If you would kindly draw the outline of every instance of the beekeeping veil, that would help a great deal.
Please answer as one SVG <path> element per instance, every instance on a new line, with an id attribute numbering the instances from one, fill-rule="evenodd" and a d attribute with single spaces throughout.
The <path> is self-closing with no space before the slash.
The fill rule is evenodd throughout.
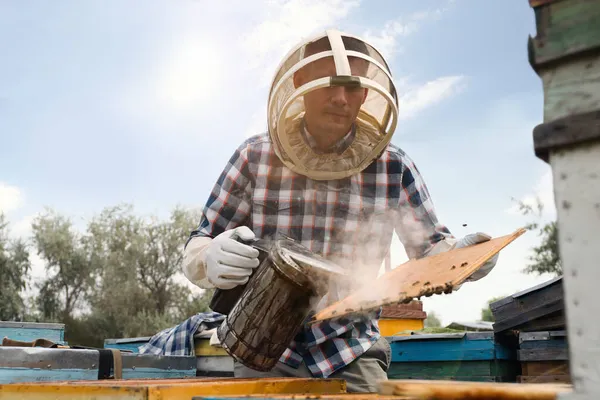
<path id="1" fill-rule="evenodd" d="M 341 33 L 335 30 L 328 30 L 323 34 L 316 36 L 297 46 L 284 58 L 277 70 L 270 91 L 268 103 L 268 129 L 276 154 L 286 166 L 295 172 L 318 180 L 339 179 L 353 175 L 361 171 L 380 155 L 390 141 L 396 127 L 398 110 L 397 95 L 387 63 L 376 49 L 358 37 Z M 305 127 L 306 97 L 310 92 L 343 85 L 347 91 L 362 91 L 366 96 L 359 111 L 355 122 L 348 131 L 350 145 L 336 151 L 324 152 L 316 151 L 308 143 Z M 331 60 L 334 66 L 335 75 L 319 74 L 311 74 L 313 80 L 296 85 L 294 77 L 298 71 L 316 67 L 318 61 L 326 58 Z"/>

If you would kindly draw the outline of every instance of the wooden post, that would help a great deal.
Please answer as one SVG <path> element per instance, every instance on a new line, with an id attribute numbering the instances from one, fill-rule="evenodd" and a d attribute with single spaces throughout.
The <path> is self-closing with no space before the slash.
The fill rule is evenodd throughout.
<path id="1" fill-rule="evenodd" d="M 574 385 L 574 392 L 560 397 L 572 399 L 600 399 L 600 302 L 597 295 L 600 282 L 600 0 L 528 0 L 535 13 L 537 36 L 529 39 L 529 57 L 531 65 L 542 80 L 544 93 L 544 122 L 533 131 L 535 154 L 552 166 L 561 259 L 562 263 L 571 377 Z"/>

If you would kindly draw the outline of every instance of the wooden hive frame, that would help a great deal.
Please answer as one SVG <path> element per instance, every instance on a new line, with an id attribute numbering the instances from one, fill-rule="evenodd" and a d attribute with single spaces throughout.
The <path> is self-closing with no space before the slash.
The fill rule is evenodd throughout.
<path id="1" fill-rule="evenodd" d="M 312 323 L 319 321 L 370 310 L 389 304 L 398 303 L 407 303 L 422 296 L 430 296 L 434 294 L 449 293 L 457 286 L 463 283 L 488 260 L 526 231 L 525 229 L 519 229 L 513 233 L 492 239 L 486 242 L 462 248 L 455 249 L 442 253 L 419 259 L 413 259 L 382 275 L 375 281 L 363 286 L 349 296 L 317 313 L 313 318 Z"/>

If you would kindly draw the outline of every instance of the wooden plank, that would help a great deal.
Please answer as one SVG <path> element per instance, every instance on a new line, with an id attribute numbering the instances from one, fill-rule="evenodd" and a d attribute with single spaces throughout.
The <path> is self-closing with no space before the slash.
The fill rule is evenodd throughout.
<path id="1" fill-rule="evenodd" d="M 484 263 L 525 232 L 523 228 L 511 234 L 493 239 L 489 241 L 472 246 L 452 250 L 424 258 L 411 260 L 384 274 L 374 282 L 370 282 L 357 290 L 351 295 L 317 313 L 313 318 L 313 322 L 374 309 L 389 304 L 412 301 L 412 299 L 450 291 L 456 285 L 462 284 L 471 274 L 479 269 Z"/>
<path id="2" fill-rule="evenodd" d="M 567 375 L 570 373 L 569 367 L 569 363 L 565 361 L 533 361 L 529 362 L 521 362 L 522 374 L 531 376 L 548 375 Z"/>
<path id="3" fill-rule="evenodd" d="M 567 348 L 550 348 L 548 349 L 530 349 L 518 350 L 517 354 L 518 360 L 523 361 L 542 361 L 569 360 Z"/>
<path id="4" fill-rule="evenodd" d="M 499 332 L 509 329 L 520 329 L 528 324 L 531 328 L 536 324 L 537 320 L 552 315 L 561 315 L 564 309 L 564 293 L 562 285 L 562 279 L 554 279 L 545 284 L 533 288 L 528 291 L 520 292 L 492 304 L 494 305 L 492 312 L 495 318 L 494 331 Z M 561 319 L 561 327 L 564 327 L 564 319 Z"/>
<path id="5" fill-rule="evenodd" d="M 49 399 L 63 400 L 80 399 L 84 400 L 99 399 L 141 399 L 146 400 L 189 399 L 195 396 L 218 395 L 222 396 L 260 394 L 337 394 L 346 392 L 345 380 L 337 379 L 272 378 L 252 379 L 211 379 L 189 378 L 191 379 L 172 380 L 98 381 L 93 383 L 68 381 L 64 382 L 17 384 L 0 385 L 0 398 L 4 400 L 23 399 Z"/>
<path id="6" fill-rule="evenodd" d="M 230 397 L 212 396 L 201 396 L 193 397 L 192 400 L 219 400 L 223 399 L 234 400 L 245 400 L 249 399 L 256 400 L 285 400 L 289 399 L 300 400 L 315 400 L 315 395 L 282 395 L 278 394 L 267 396 L 263 395 L 235 396 Z M 346 399 L 359 400 L 413 400 L 415 399 L 403 396 L 387 396 L 374 393 L 345 393 L 347 394 L 325 395 L 319 395 L 317 399 L 329 400 L 327 399 L 336 400 L 342 400 Z"/>
<path id="7" fill-rule="evenodd" d="M 11 385 L 0 385 L 0 399 L 5 400 L 20 400 L 24 399 L 31 400 L 102 400 L 148 400 L 148 396 L 147 389 L 142 387 L 79 386 L 50 386 L 26 384 L 13 384 Z"/>
<path id="8" fill-rule="evenodd" d="M 129 351 L 133 353 L 139 353 L 139 347 L 146 343 L 141 342 L 121 343 L 106 343 L 105 341 L 104 348 L 107 349 L 116 349 L 125 351 Z"/>
<path id="9" fill-rule="evenodd" d="M 426 319 L 427 315 L 425 311 L 413 310 L 387 310 L 383 307 L 381 318 L 393 319 L 397 319 L 401 320 L 406 319 L 418 319 L 422 320 Z M 385 306 L 388 307 L 390 306 Z"/>
<path id="10" fill-rule="evenodd" d="M 422 380 L 441 381 L 452 381 L 475 382 L 515 382 L 516 378 L 515 376 L 511 377 L 493 376 L 446 376 L 448 377 L 440 376 L 436 376 L 418 375 L 420 376 L 407 377 L 399 376 L 394 378 L 390 377 L 390 379 Z"/>
<path id="11" fill-rule="evenodd" d="M 96 381 L 98 378 L 98 369 L 62 369 L 54 370 L 38 368 L 12 368 L 0 367 L 0 384 L 32 382 L 44 382 L 69 380 L 92 381 Z"/>
<path id="12" fill-rule="evenodd" d="M 495 313 L 499 309 L 509 304 L 514 302 L 515 299 L 529 295 L 537 291 L 542 290 L 550 286 L 555 285 L 556 282 L 562 281 L 562 276 L 559 276 L 537 285 L 531 287 L 506 297 L 498 300 L 490 304 L 490 309 Z"/>
<path id="13" fill-rule="evenodd" d="M 561 310 L 527 322 L 523 324 L 519 325 L 519 330 L 524 332 L 528 332 L 544 330 L 555 329 L 564 329 L 566 325 L 564 309 Z"/>
<path id="14" fill-rule="evenodd" d="M 552 337 L 552 338 L 541 340 L 530 340 L 524 341 L 519 344 L 519 349 L 540 349 L 563 348 L 568 348 L 568 344 L 566 338 L 567 337 Z"/>
<path id="15" fill-rule="evenodd" d="M 99 353 L 97 350 L 5 347 L 0 347 L 0 383 L 41 381 L 76 380 L 98 380 Z M 196 358 L 192 356 L 188 357 L 180 356 L 161 356 L 134 354 L 122 354 L 123 379 L 156 378 L 180 378 L 196 376 Z"/>
<path id="16" fill-rule="evenodd" d="M 519 343 L 524 343 L 532 341 L 560 340 L 567 339 L 567 333 L 564 329 L 559 331 L 550 331 L 528 332 L 519 332 Z"/>
<path id="17" fill-rule="evenodd" d="M 517 329 L 521 330 L 534 331 L 565 327 L 564 312 L 564 300 L 561 298 L 553 302 L 540 305 L 532 309 L 515 314 L 514 317 L 497 321 L 493 324 L 494 332 L 499 333 L 511 329 Z"/>
<path id="18" fill-rule="evenodd" d="M 389 379 L 418 379 L 419 375 L 429 379 L 437 377 L 439 379 L 446 377 L 482 377 L 499 376 L 512 377 L 513 381 L 518 374 L 519 364 L 513 361 L 445 361 L 441 362 L 404 362 L 400 363 L 394 362 L 391 363 L 387 374 Z"/>
<path id="19" fill-rule="evenodd" d="M 397 342 L 391 343 L 392 353 L 392 362 L 432 361 L 491 360 L 495 359 L 495 351 L 493 345 L 489 346 L 478 346 L 478 343 L 465 342 L 452 344 L 436 342 L 423 343 Z"/>
<path id="20" fill-rule="evenodd" d="M 530 376 L 525 376 L 525 375 L 517 377 L 517 382 L 524 383 L 571 383 L 570 375 L 566 374 L 561 375 L 552 375 Z"/>
<path id="21" fill-rule="evenodd" d="M 502 345 L 495 343 L 491 333 L 483 333 L 483 335 L 476 336 L 472 335 L 416 335 L 403 338 L 392 339 L 390 344 L 392 352 L 392 362 L 444 361 L 488 360 L 505 359 L 516 359 L 516 354 L 511 350 Z"/>
<path id="22" fill-rule="evenodd" d="M 537 400 L 555 400 L 558 394 L 572 392 L 572 385 L 560 384 L 528 384 L 506 383 L 469 382 L 447 381 L 422 381 L 400 380 L 390 380 L 379 384 L 379 393 L 385 395 L 396 395 L 426 399 L 448 400 L 463 399 L 481 400 L 486 399 L 507 399 L 516 400 L 520 399 Z"/>
<path id="23" fill-rule="evenodd" d="M 553 61 L 562 57 L 579 53 L 600 46 L 600 31 L 597 27 L 600 20 L 600 8 L 595 1 L 583 0 L 573 0 L 569 2 L 555 1 L 550 3 L 543 7 L 535 8 L 536 19 L 541 22 L 537 23 L 538 33 L 536 37 L 531 40 L 532 56 L 536 64 L 541 64 Z"/>
<path id="24" fill-rule="evenodd" d="M 148 400 L 169 399 L 183 399 L 203 395 L 234 395 L 261 394 L 313 394 L 317 395 L 324 394 L 346 393 L 346 384 L 344 380 L 338 379 L 301 379 L 291 378 L 287 379 L 269 378 L 262 378 L 260 379 L 232 379 L 219 381 L 218 384 L 208 382 L 180 385 L 153 385 L 148 387 Z"/>
<path id="25" fill-rule="evenodd" d="M 511 316 L 513 314 L 529 310 L 538 304 L 542 304 L 552 302 L 562 297 L 564 293 L 561 278 L 556 278 L 549 281 L 520 292 L 514 294 L 490 304 L 491 309 L 495 318 L 501 320 Z"/>

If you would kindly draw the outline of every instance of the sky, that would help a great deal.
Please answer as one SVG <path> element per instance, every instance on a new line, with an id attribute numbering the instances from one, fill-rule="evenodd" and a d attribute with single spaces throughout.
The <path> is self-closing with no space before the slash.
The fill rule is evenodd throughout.
<path id="1" fill-rule="evenodd" d="M 392 141 L 412 157 L 427 183 L 440 219 L 458 237 L 481 231 L 496 237 L 511 233 L 529 221 L 515 210 L 515 200 L 531 201 L 537 195 L 545 204 L 544 220 L 555 219 L 551 168 L 533 155 L 532 129 L 542 121 L 543 96 L 541 81 L 527 63 L 527 37 L 535 34 L 534 15 L 526 0 L 483 1 L 479 0 L 279 0 L 249 1 L 167 0 L 24 2 L 0 1 L 0 210 L 9 218 L 13 235 L 27 237 L 33 217 L 48 206 L 82 223 L 105 207 L 130 202 L 139 213 L 166 217 L 174 206 L 201 207 L 230 155 L 242 140 L 266 129 L 266 105 L 269 85 L 281 57 L 302 38 L 331 27 L 363 37 L 380 50 L 388 62 L 398 90 L 400 120 Z M 439 315 L 444 323 L 477 320 L 488 299 L 511 294 L 550 279 L 521 273 L 539 237 L 530 231 L 501 252 L 497 266 L 485 279 L 464 285 L 458 292 L 424 299 L 425 310 Z M 393 240 L 392 265 L 407 261 L 401 243 Z M 34 278 L 43 277 L 43 264 L 34 253 Z"/>

